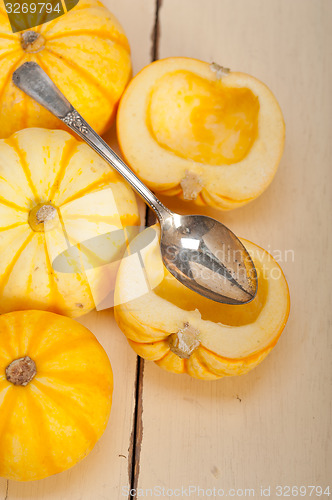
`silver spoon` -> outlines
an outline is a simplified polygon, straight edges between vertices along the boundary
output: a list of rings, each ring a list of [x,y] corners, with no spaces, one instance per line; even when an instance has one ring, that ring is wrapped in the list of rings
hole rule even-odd
[[[164,264],[173,276],[190,289],[214,301],[231,304],[243,304],[251,301],[257,293],[257,276],[255,267],[246,249],[237,237],[223,224],[209,217],[201,215],[180,215],[172,212],[159,201],[156,197],[145,185],[88,124],[63,95],[48,76],[36,62],[26,62],[15,71],[12,78],[15,85],[62,121],[88,144],[105,160],[123,176],[156,214],[161,228],[161,237],[160,241],[161,253]]]

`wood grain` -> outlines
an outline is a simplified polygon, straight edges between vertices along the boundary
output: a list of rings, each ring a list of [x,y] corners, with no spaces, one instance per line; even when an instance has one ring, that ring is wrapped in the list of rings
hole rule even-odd
[[[104,347],[110,358],[114,375],[114,390],[111,417],[106,431],[89,456],[72,469],[56,476],[32,483],[21,483],[0,479],[0,500],[95,500],[123,498],[120,491],[123,486],[130,486],[131,476],[129,451],[132,436],[136,385],[136,355],[130,349],[124,336],[115,323],[112,310],[97,312],[93,312],[80,320],[93,332]],[[132,48],[133,71],[137,72],[141,67],[149,63],[152,43],[151,38],[155,19],[154,2],[146,2],[142,0],[135,0],[134,6],[132,0],[105,0],[105,4],[116,16],[124,28]],[[105,137],[114,149],[117,149],[114,126]],[[145,207],[140,201],[140,210],[144,221]]]
[[[331,478],[331,343],[329,278],[331,274],[330,250],[331,210],[331,139],[331,95],[332,73],[330,64],[332,42],[331,31],[332,5],[327,1],[295,0],[291,2],[255,0],[164,0],[160,10],[159,57],[186,56],[216,62],[232,69],[251,73],[269,86],[279,100],[286,121],[286,148],[278,173],[273,183],[261,197],[247,206],[229,213],[222,213],[209,209],[202,211],[223,221],[239,235],[251,240],[277,255],[288,279],[291,295],[291,315],[287,326],[276,348],[263,364],[246,376],[205,383],[166,373],[152,363],[145,363],[143,391],[143,435],[138,488],[152,488],[157,485],[167,488],[195,485],[205,488],[255,488],[257,496],[261,485],[327,485]],[[164,197],[170,208],[189,213],[194,208]]]

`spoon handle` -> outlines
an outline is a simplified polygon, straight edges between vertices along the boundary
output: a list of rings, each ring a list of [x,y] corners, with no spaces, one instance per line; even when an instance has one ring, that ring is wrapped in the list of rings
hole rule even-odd
[[[156,214],[160,221],[172,214],[146,186],[108,145],[90,126],[59,90],[41,67],[36,63],[31,61],[23,64],[14,72],[12,78],[15,85],[58,118],[70,128],[87,143],[105,160],[118,172],[124,177],[127,181],[145,201]]]

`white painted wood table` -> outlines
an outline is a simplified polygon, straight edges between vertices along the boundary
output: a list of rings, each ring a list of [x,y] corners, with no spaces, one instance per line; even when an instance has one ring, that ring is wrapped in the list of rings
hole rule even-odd
[[[150,362],[141,363],[137,371],[137,359],[114,322],[112,310],[89,314],[83,322],[94,332],[109,354],[114,371],[115,388],[112,415],[106,432],[91,454],[73,469],[48,479],[26,484],[0,480],[0,500],[115,500],[128,497],[129,487],[138,488],[142,498],[164,498],[187,497],[189,485],[202,490],[190,490],[192,500],[207,497],[214,488],[236,498],[252,496],[261,497],[261,487],[271,487],[270,498],[278,498],[276,486],[331,485],[332,454],[331,445],[331,303],[329,285],[331,274],[331,169],[332,1],[326,0],[162,0],[104,0],[122,24],[131,43],[134,74],[154,58],[186,56],[219,63],[230,68],[252,74],[268,84],[280,102],[286,120],[286,148],[278,173],[270,188],[257,200],[235,212],[223,213],[206,209],[205,212],[220,219],[239,235],[249,239],[271,251],[279,250],[283,257],[281,263],[289,283],[291,295],[291,312],[288,324],[276,348],[259,367],[245,376],[205,382],[166,373]],[[114,146],[114,131],[107,135]]]

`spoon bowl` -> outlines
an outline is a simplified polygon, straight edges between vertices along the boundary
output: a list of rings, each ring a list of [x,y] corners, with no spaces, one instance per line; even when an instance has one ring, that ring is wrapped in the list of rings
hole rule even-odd
[[[172,275],[190,289],[215,301],[231,304],[245,304],[254,298],[257,288],[257,277],[255,267],[247,251],[241,242],[226,226],[210,217],[199,215],[182,215],[174,214],[164,220],[161,229],[161,254],[165,265]]]
[[[69,102],[39,65],[32,60],[20,66],[13,74],[13,81],[15,85],[58,118],[79,136],[125,178],[156,214],[161,227],[161,236],[160,245],[163,262],[172,275],[190,289],[214,301],[236,305],[250,302],[257,294],[257,274],[252,259],[244,246],[234,233],[221,223],[209,217],[200,215],[180,215],[172,212],[167,208],[160,201],[89,125]]]

